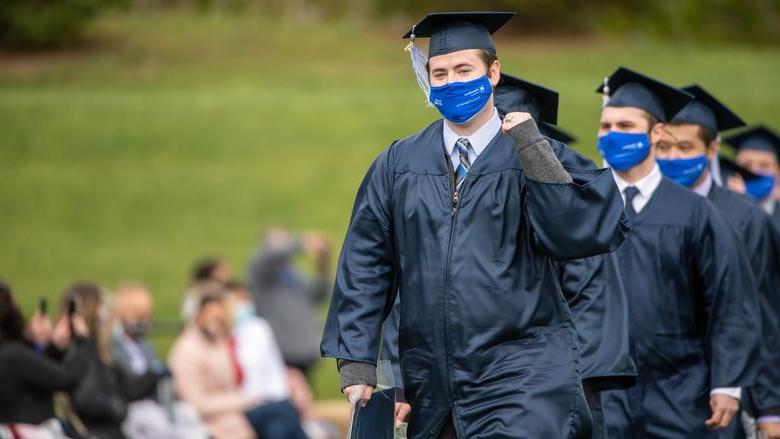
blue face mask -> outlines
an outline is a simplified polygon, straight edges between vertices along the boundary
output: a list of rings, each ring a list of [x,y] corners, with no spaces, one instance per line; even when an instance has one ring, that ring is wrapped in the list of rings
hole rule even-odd
[[[453,123],[458,124],[466,123],[474,117],[487,103],[492,93],[492,87],[487,76],[482,76],[473,80],[464,82],[454,82],[439,86],[431,87],[429,96],[429,100],[439,111],[444,118]]]
[[[750,196],[757,200],[763,200],[771,194],[775,185],[775,176],[767,174],[757,174],[758,178],[750,180],[746,180],[745,184],[747,192]]]
[[[233,319],[235,326],[240,326],[244,323],[252,319],[255,315],[255,310],[252,304],[244,303],[235,305],[233,312]]]
[[[643,161],[649,153],[650,149],[650,143],[648,135],[643,133],[626,133],[611,131],[605,135],[598,138],[598,147],[600,153],[612,168],[619,171],[623,171],[628,169]]]
[[[701,176],[708,163],[708,159],[706,155],[683,159],[656,159],[662,174],[666,177],[677,183],[690,188]]]

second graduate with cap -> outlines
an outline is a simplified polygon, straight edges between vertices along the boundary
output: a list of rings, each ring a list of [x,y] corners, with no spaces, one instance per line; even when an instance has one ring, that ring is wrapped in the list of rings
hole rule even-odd
[[[661,130],[664,122],[693,99],[691,95],[625,68],[620,68],[607,79],[599,91],[608,95],[600,120],[598,149],[613,169],[617,185],[624,194],[626,212],[633,220],[632,232],[616,252],[629,301],[631,342],[639,373],[637,384],[628,390],[612,390],[604,393],[602,401],[609,437],[682,437],[709,438],[718,436],[717,430],[732,422],[738,389],[754,383],[758,353],[759,318],[756,294],[754,281],[748,261],[732,229],[706,199],[661,176],[648,136]]]
[[[531,437],[535,438],[588,437],[591,422],[578,373],[577,336],[550,259],[580,258],[611,251],[623,240],[627,231],[620,196],[608,170],[578,172],[564,168],[528,113],[509,113],[502,123],[493,104],[493,89],[499,81],[500,67],[491,36],[513,13],[449,13],[428,15],[408,36],[430,37],[428,61],[429,100],[444,117],[384,150],[371,166],[358,192],[339,261],[333,296],[322,343],[323,355],[338,358],[342,390],[353,399],[368,401],[374,384],[382,323],[398,290],[400,297],[399,355],[406,399],[412,404],[407,433],[412,438]]]

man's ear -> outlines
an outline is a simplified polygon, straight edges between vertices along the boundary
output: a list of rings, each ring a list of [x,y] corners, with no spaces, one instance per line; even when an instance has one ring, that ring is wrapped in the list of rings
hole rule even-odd
[[[712,141],[707,145],[707,149],[706,154],[708,158],[708,159],[712,160],[713,159],[717,156],[720,142],[717,139]]]
[[[488,70],[487,75],[489,80],[491,84],[494,88],[497,86],[500,79],[501,72],[500,69],[500,60],[495,60]]]
[[[662,137],[664,128],[664,123],[658,121],[651,129],[649,133],[650,141],[651,145],[654,145]]]

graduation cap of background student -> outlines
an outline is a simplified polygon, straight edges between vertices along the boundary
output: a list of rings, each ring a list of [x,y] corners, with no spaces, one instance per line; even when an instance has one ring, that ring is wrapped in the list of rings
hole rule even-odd
[[[647,112],[660,121],[666,121],[680,110],[693,99],[692,95],[647,76],[624,67],[619,67],[598,87],[596,91],[605,95],[606,99],[605,106],[614,107],[632,107],[639,108]]]
[[[701,126],[714,133],[745,126],[745,122],[730,109],[700,86],[696,85],[690,85],[681,89],[693,95],[696,98],[690,102],[671,119],[671,123],[690,124],[695,124]]]
[[[718,159],[721,175],[724,181],[730,177],[738,174],[742,177],[744,181],[749,181],[758,178],[758,175],[738,165],[737,163],[730,159],[719,155]]]
[[[515,12],[443,12],[429,14],[416,24],[405,34],[402,38],[430,38],[428,53],[429,57],[446,54],[462,50],[473,49],[485,50],[495,54],[496,50],[491,35],[500,28],[515,15]]]
[[[559,95],[556,91],[502,72],[500,81],[494,92],[494,103],[502,117],[506,114],[512,112],[528,112],[538,124],[541,132],[551,138],[567,144],[572,142],[576,139],[556,126],[558,114]]]
[[[733,147],[736,151],[748,149],[760,150],[775,153],[780,161],[780,137],[774,132],[765,126],[759,125],[742,131],[735,135],[725,138],[724,141]]]

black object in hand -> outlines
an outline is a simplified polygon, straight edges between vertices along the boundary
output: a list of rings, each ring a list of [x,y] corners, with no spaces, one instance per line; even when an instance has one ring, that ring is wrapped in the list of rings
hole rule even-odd
[[[42,297],[39,302],[39,310],[40,314],[45,315],[47,314],[48,306],[48,304],[47,299]]]

